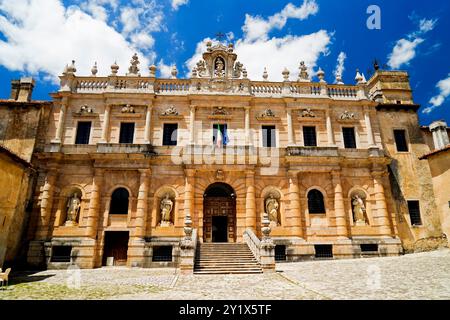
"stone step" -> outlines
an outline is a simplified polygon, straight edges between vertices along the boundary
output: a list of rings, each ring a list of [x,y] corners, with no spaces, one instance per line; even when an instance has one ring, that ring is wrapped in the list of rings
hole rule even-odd
[[[222,270],[216,271],[218,270],[210,270],[198,271],[194,271],[194,274],[202,275],[211,275],[230,274],[260,274],[264,272],[260,269],[259,270],[255,269],[256,270],[228,270],[226,271]]]

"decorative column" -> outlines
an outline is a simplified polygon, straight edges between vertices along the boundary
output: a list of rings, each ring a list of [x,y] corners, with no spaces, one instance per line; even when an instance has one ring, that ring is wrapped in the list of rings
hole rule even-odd
[[[108,141],[109,130],[110,124],[110,119],[111,105],[107,104],[105,107],[104,119],[102,131],[102,135],[101,142],[103,143],[107,143]]]
[[[100,204],[100,190],[103,178],[104,171],[100,169],[95,169],[94,174],[92,181],[90,197],[88,213],[86,236],[91,238],[96,239],[99,214]]]
[[[56,143],[62,143],[63,138],[64,126],[68,105],[68,99],[69,98],[66,97],[62,98],[60,111],[58,119],[58,124],[56,129],[56,133],[54,141]]]
[[[292,118],[292,110],[288,109],[287,112],[287,117],[288,135],[288,146],[294,146],[295,144],[294,138],[294,134]]]
[[[196,106],[191,106],[190,109],[190,138],[189,143],[190,145],[194,145],[195,143],[195,124],[196,110]]]
[[[298,173],[293,171],[289,171],[289,200],[290,202],[289,207],[289,211],[288,209],[289,214],[286,218],[287,227],[291,229],[292,234],[296,236],[303,237],[302,230],[302,215],[300,209],[300,200],[298,182]]]
[[[365,119],[365,124],[367,132],[368,139],[368,143],[369,147],[374,147],[375,145],[373,132],[371,124],[370,116],[369,111],[365,111],[364,117]]]
[[[336,145],[335,142],[333,130],[331,118],[330,113],[330,112],[327,108],[326,113],[326,127],[327,131],[328,145],[333,147]]]
[[[194,192],[193,187],[195,183],[195,170],[193,169],[186,169],[185,172],[185,185],[184,206],[184,213],[185,217],[190,216],[191,218],[195,218],[194,213]],[[194,223],[194,226],[199,224]]]
[[[250,135],[250,108],[251,107],[247,106],[245,108],[245,145],[248,146],[251,144],[250,141],[251,140]]]
[[[250,228],[256,232],[257,221],[256,209],[255,186],[255,172],[252,170],[247,170],[246,173],[246,228]]]
[[[146,217],[148,210],[148,197],[149,189],[151,174],[151,169],[139,169],[140,174],[139,191],[138,190],[137,206],[135,224],[135,229],[134,236],[138,238],[144,238],[146,230]]]
[[[152,106],[150,103],[148,106],[147,104],[146,115],[145,123],[144,136],[144,144],[151,144],[151,129],[152,111]]]
[[[51,215],[53,206],[53,199],[55,184],[57,176],[57,168],[51,168],[46,174],[45,181],[40,198],[40,218],[38,222],[37,235],[37,240],[45,240],[48,238],[49,224],[51,219]]]
[[[334,188],[334,211],[336,222],[336,232],[338,237],[343,238],[347,238],[347,221],[345,211],[345,207],[343,193],[341,178],[341,175],[339,171],[332,171],[332,181]]]
[[[385,174],[384,172],[372,172],[373,181],[374,185],[374,195],[376,206],[377,215],[377,219],[376,225],[379,227],[381,235],[391,236],[391,230],[389,221],[389,217],[387,207],[382,179]]]

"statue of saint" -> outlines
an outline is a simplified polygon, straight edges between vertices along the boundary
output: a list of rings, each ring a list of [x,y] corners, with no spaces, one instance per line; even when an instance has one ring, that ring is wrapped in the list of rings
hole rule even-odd
[[[160,204],[161,218],[161,222],[164,223],[170,223],[170,220],[171,212],[173,208],[173,201],[170,199],[169,194],[166,194],[164,198],[162,199]]]
[[[81,205],[81,201],[80,197],[78,193],[74,193],[67,203],[66,222],[66,223],[73,224],[77,222],[77,220],[79,213]]]
[[[216,61],[215,70],[215,75],[218,77],[224,77],[225,73],[224,70],[225,66],[223,60],[220,58],[219,57]]]
[[[267,198],[265,202],[266,212],[268,214],[269,218],[269,220],[274,222],[278,225],[279,224],[278,213],[279,207],[279,203],[277,199],[275,198],[273,194],[270,194],[268,198]]]
[[[356,195],[352,198],[352,202],[353,208],[354,218],[356,222],[365,223],[365,213],[366,211],[363,199],[360,196]]]

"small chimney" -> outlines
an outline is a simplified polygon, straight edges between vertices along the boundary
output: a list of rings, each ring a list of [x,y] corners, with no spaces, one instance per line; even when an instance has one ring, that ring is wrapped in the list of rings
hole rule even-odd
[[[20,84],[20,80],[12,80],[11,83],[11,89],[10,100],[17,100],[19,94]]]
[[[17,100],[19,102],[29,102],[31,101],[32,93],[34,88],[35,82],[32,77],[28,77],[24,78],[21,78],[20,83],[20,88]]]
[[[445,148],[449,143],[449,137],[447,131],[447,124],[445,121],[441,120],[440,121],[436,121],[432,123],[429,127],[429,128],[432,133],[435,150],[439,150]]]

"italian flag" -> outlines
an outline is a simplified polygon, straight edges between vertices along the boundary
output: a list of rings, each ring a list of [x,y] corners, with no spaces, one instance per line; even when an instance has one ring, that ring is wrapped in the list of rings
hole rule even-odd
[[[222,147],[223,143],[223,134],[222,129],[220,125],[217,125],[217,130],[216,145],[218,148]]]

